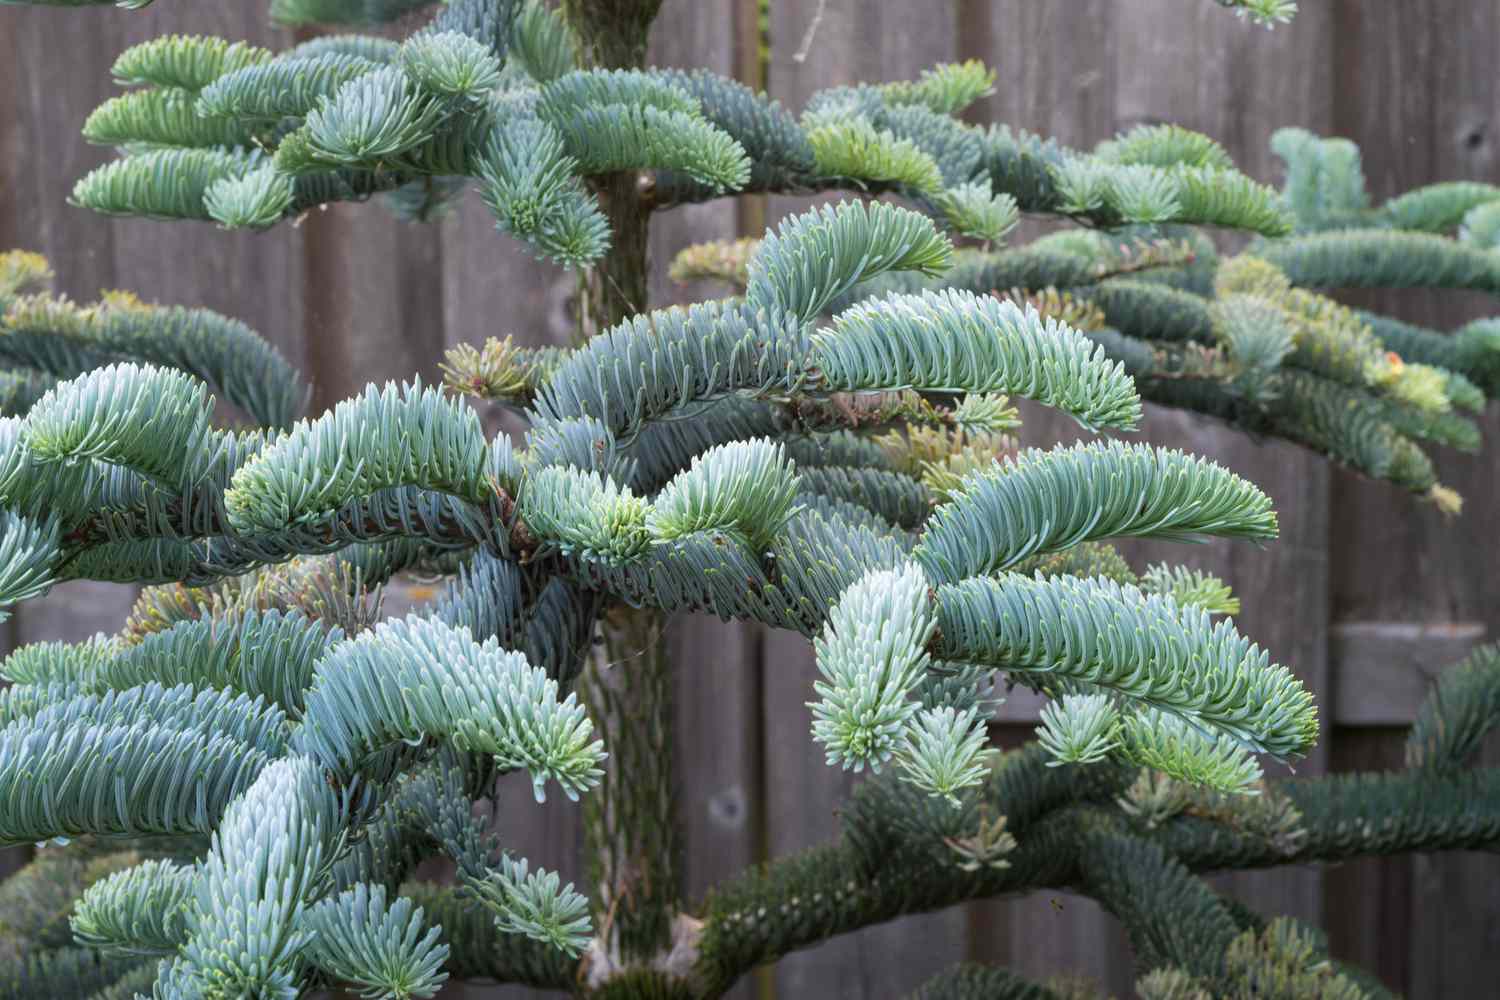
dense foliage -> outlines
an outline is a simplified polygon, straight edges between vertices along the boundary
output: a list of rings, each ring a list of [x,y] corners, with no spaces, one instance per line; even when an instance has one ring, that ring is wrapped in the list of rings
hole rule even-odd
[[[227,317],[109,294],[87,307],[48,294],[48,263],[23,251],[0,255],[0,602],[11,606],[78,577],[150,584],[118,635],[22,647],[0,664],[0,843],[52,842],[0,890],[12,951],[0,987],[78,996],[291,997],[330,983],[385,997],[431,997],[450,975],[498,978],[604,996],[714,996],[758,963],[876,921],[1000,892],[1069,885],[1099,898],[1131,931],[1147,996],[1381,997],[1379,984],[1329,961],[1315,930],[1245,912],[1210,891],[1194,872],[1494,844],[1500,832],[1496,773],[1466,766],[1500,700],[1500,659],[1489,649],[1448,674],[1416,723],[1404,773],[1266,781],[1259,758],[1295,759],[1317,741],[1318,713],[1301,681],[1233,627],[1238,601],[1224,582],[1174,566],[1132,568],[1111,538],[1274,540],[1277,521],[1266,494],[1228,469],[1178,451],[1109,439],[1023,450],[1013,397],[1066,412],[1087,432],[1134,429],[1148,399],[1298,442],[1455,511],[1424,447],[1477,448],[1476,413],[1500,384],[1500,334],[1483,322],[1449,335],[1346,309],[1322,291],[1351,286],[1496,287],[1494,188],[1439,184],[1371,208],[1349,143],[1280,132],[1284,191],[1250,180],[1213,139],[1171,125],[1132,130],[1087,151],[958,117],[995,79],[979,63],[939,66],[917,80],[820,91],[798,115],[727,78],[638,66],[655,4],[454,0],[406,39],[330,34],[278,54],[222,39],[168,36],[126,50],[113,67],[126,92],[92,114],[83,133],[122,155],[79,181],[74,200],[97,211],[264,229],[326,202],[380,196],[403,217],[430,220],[473,185],[504,231],[582,275],[581,340],[569,350],[494,340],[449,354],[446,386],[376,385],[309,420],[299,377],[260,336]],[[834,766],[878,772],[849,803],[838,842],[734,879],[689,913],[674,882],[670,763],[662,752],[664,664],[641,658],[626,680],[594,668],[593,642],[637,641],[681,611],[703,611],[808,635],[816,653],[812,737]],[[760,239],[691,248],[673,272],[729,280],[739,295],[630,316],[618,284],[644,283],[636,238],[652,212],[730,192],[859,192],[782,222]],[[596,883],[582,891],[504,851],[474,805],[512,771],[584,803]],[[1049,696],[1035,744],[1001,755],[986,728],[1005,683]],[[1047,997],[1053,992],[998,970],[963,968],[926,986],[923,996]],[[380,585],[408,568],[449,577],[444,596],[400,619],[381,614]],[[282,19],[379,23],[421,4],[276,1]],[[489,436],[468,397],[508,406],[526,421],[525,437]],[[1002,246],[1023,211],[1077,224],[1022,246]],[[457,887],[407,882],[417,862],[438,853],[455,863]],[[1206,227],[1250,232],[1256,242],[1221,258]],[[1295,4],[1219,2],[1266,21],[1286,20]]]

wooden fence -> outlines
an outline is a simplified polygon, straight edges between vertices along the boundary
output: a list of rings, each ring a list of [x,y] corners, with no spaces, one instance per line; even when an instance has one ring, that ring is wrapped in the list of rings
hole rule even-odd
[[[1205,0],[828,0],[805,61],[795,57],[819,6],[816,0],[772,0],[765,59],[755,0],[665,0],[652,55],[658,65],[705,66],[760,84],[795,110],[820,86],[911,77],[934,62],[977,56],[999,69],[997,93],[972,110],[972,120],[1008,122],[1084,147],[1141,121],[1168,120],[1217,136],[1252,175],[1280,181],[1267,141],[1274,128],[1294,124],[1359,141],[1374,197],[1449,177],[1498,181],[1500,5],[1462,0],[1311,0],[1291,26],[1269,33],[1238,21]],[[264,3],[200,4],[163,0],[145,11],[0,8],[0,245],[43,250],[59,270],[61,289],[80,300],[117,286],[163,302],[206,305],[243,318],[275,342],[314,380],[317,410],[373,380],[433,376],[443,346],[509,332],[531,344],[565,339],[572,281],[499,235],[476,198],[441,225],[403,225],[376,206],[336,206],[264,235],[224,233],[203,225],[108,220],[65,204],[72,181],[109,155],[80,141],[84,116],[113,91],[107,68],[124,46],[170,31],[215,34],[283,47],[297,36],[268,27]],[[1488,418],[1489,454],[1441,458],[1442,478],[1466,495],[1464,516],[1450,522],[1385,485],[1363,481],[1286,444],[1261,443],[1170,411],[1151,410],[1144,436],[1214,457],[1266,487],[1281,513],[1282,539],[1264,549],[1216,544],[1188,550],[1185,557],[1226,574],[1246,602],[1241,625],[1314,688],[1328,725],[1306,772],[1400,766],[1400,736],[1430,675],[1500,623],[1490,562],[1500,511],[1500,420]],[[689,618],[672,635],[680,664],[676,686],[687,882],[695,895],[754,860],[814,845],[833,835],[848,778],[826,767],[807,737],[811,657],[800,638]],[[1500,977],[1500,859],[1452,853],[1225,877],[1222,885],[1263,912],[1289,912],[1328,927],[1335,953],[1371,968],[1412,998],[1489,996]],[[1075,969],[1129,995],[1130,955],[1115,924],[1090,901],[1051,894],[975,904],[867,930],[791,957],[738,989],[736,996],[890,998],[963,957],[1003,963],[1037,976]],[[694,295],[667,282],[664,263],[686,243],[758,230],[799,203],[778,197],[673,210],[655,223],[656,303]],[[72,584],[3,626],[8,644],[116,629],[132,595],[126,588]],[[509,845],[576,878],[579,814],[565,804],[536,810],[518,801],[502,825]],[[1495,310],[1480,297],[1413,293],[1362,298],[1412,320],[1445,327]],[[1013,706],[999,731],[1006,743],[1024,739],[1026,706]],[[1036,440],[1072,433],[1043,414],[1028,424]],[[523,995],[468,986],[469,998]]]

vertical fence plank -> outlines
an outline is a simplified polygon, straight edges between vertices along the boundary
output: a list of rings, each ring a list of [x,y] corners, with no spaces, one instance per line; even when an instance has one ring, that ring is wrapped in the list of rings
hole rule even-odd
[[[313,212],[303,223],[307,245],[305,268],[307,370],[314,383],[312,413],[316,414],[361,391],[368,382],[408,381],[419,371],[430,372],[445,343],[441,264],[442,248],[438,226],[400,221],[380,204],[335,204]]]
[[[1421,5],[1370,5],[1345,0],[1335,5],[1340,42],[1336,67],[1339,100],[1334,129],[1361,144],[1369,190],[1375,201],[1428,182],[1452,179],[1500,182],[1500,136],[1495,115],[1500,88],[1482,58],[1500,44],[1500,13],[1493,5],[1444,0]],[[1500,418],[1493,407],[1482,422],[1486,449],[1478,456],[1435,453],[1440,478],[1467,499],[1462,515],[1449,520],[1390,489],[1342,473],[1334,477],[1333,601],[1339,623],[1412,622],[1439,627],[1448,623],[1481,623],[1493,637],[1500,629],[1490,554],[1500,523],[1496,497]],[[1336,950],[1369,962],[1388,985],[1414,997],[1480,996],[1493,992],[1500,965],[1492,888],[1500,877],[1500,863],[1493,855],[1454,853],[1366,861],[1331,874],[1329,912],[1357,913],[1379,899],[1379,915],[1348,926],[1335,920],[1329,930]],[[1357,296],[1355,302],[1440,329],[1500,311],[1493,296],[1414,291]],[[1351,766],[1376,761],[1400,765],[1401,732],[1340,733],[1362,749],[1365,760],[1350,760]],[[1358,676],[1343,676],[1340,683],[1359,684]],[[1431,662],[1430,673],[1447,664]]]
[[[1374,201],[1432,181],[1455,179],[1500,182],[1500,123],[1495,120],[1500,84],[1476,63],[1477,54],[1500,42],[1500,10],[1457,0],[1415,8],[1339,3],[1338,112],[1334,129],[1362,145],[1366,178]],[[1491,539],[1500,528],[1500,514],[1492,500],[1496,486],[1494,450],[1500,428],[1492,409],[1484,422],[1485,450],[1477,457],[1434,449],[1441,480],[1462,492],[1467,502],[1460,517],[1449,519],[1393,490],[1341,473],[1334,481],[1335,504],[1348,514],[1334,524],[1335,610],[1339,621],[1477,621],[1500,627],[1488,565],[1473,558],[1475,541]],[[1495,297],[1442,291],[1407,291],[1350,296],[1359,303],[1443,330],[1476,317],[1500,313]],[[1381,44],[1397,37],[1403,44]]]
[[[1331,918],[1327,926],[1331,953],[1376,975],[1389,987],[1409,981],[1411,957],[1406,948],[1411,932],[1408,922],[1412,904],[1412,870],[1408,859],[1359,859],[1327,870],[1324,880],[1325,907]],[[1398,770],[1402,765],[1401,734],[1381,729],[1339,730],[1331,758],[1333,770]]]
[[[535,258],[519,243],[496,230],[493,216],[473,191],[466,193],[448,218],[413,230],[432,229],[440,245],[441,265],[437,283],[438,295],[423,308],[438,319],[443,348],[466,342],[479,347],[489,338],[511,336],[525,346],[568,345],[573,335],[568,305],[577,280],[572,273]],[[561,795],[550,795],[545,803],[536,803],[529,782],[517,774],[501,781],[495,791],[496,830],[504,848],[583,887],[586,875],[582,857],[581,806]],[[445,1000],[510,1000],[557,995],[525,987],[475,984],[451,985],[441,993]],[[479,404],[488,429],[510,431],[520,444],[521,425],[500,409]],[[440,378],[441,351],[433,348],[411,359],[412,372],[421,371],[424,380]]]
[[[672,626],[672,647],[676,785],[679,818],[682,823],[683,887],[690,907],[714,885],[757,861],[762,804],[759,800],[759,630],[742,624],[727,624],[705,615],[679,616]],[[733,78],[738,72],[742,46],[756,41],[737,32],[736,15],[741,0],[665,0],[655,28],[649,58],[652,65],[690,69],[701,67]],[[650,307],[697,301],[722,292],[709,287],[677,285],[666,274],[674,254],[692,243],[738,236],[737,201],[728,198],[673,209],[653,217],[649,250],[651,256]],[[738,986],[735,996],[750,997],[750,982]]]
[[[993,3],[973,2],[963,4],[962,56],[981,59],[998,72],[994,95],[977,103],[965,117],[977,124],[1000,123],[1054,137],[1064,144],[1085,147],[1113,132],[1115,120],[1114,98],[1117,70],[1112,42],[1119,4],[1113,0],[1090,0],[1072,5],[1028,3],[1022,0]],[[1058,891],[974,903],[970,908],[970,958],[1041,979],[1068,972],[1100,981],[1112,989],[1123,990],[1130,984],[1128,946],[1118,923],[1090,899]],[[1030,405],[1024,409],[1024,443],[1041,447],[1078,437],[1077,425],[1060,413]],[[997,737],[1004,744],[1019,744],[1032,736],[1030,727],[998,726]],[[1028,219],[1016,239],[1022,241],[1053,226]]]
[[[0,34],[0,74],[11,101],[0,123],[0,247],[25,247],[46,253],[58,274],[57,291],[87,303],[108,288],[125,288],[152,302],[208,306],[245,319],[284,349],[294,363],[300,361],[300,296],[298,240],[285,230],[272,235],[224,234],[205,224],[164,225],[138,220],[111,219],[65,204],[75,180],[114,154],[83,142],[79,131],[90,110],[119,91],[108,72],[116,56],[127,46],[170,30],[248,38],[260,44],[273,44],[285,34],[269,28],[261,11],[250,9],[137,13],[117,10],[7,9]],[[137,588],[97,583],[79,583],[55,590],[46,600],[18,611],[19,631],[27,641],[42,638],[72,638],[119,627]],[[68,43],[67,58],[58,57],[64,38]]]
[[[759,860],[764,805],[760,797],[760,630],[746,624],[727,624],[705,615],[678,616],[670,627],[673,688],[675,793],[681,830],[681,881],[688,907],[692,910],[712,887]],[[708,69],[734,78],[738,72],[742,46],[756,42],[737,31],[737,0],[665,0],[655,28],[649,57],[652,65]],[[650,307],[697,301],[723,292],[710,287],[676,285],[666,273],[674,254],[692,243],[738,236],[739,218],[735,199],[720,200],[675,208],[653,217],[649,249],[651,258]],[[736,1000],[747,1000],[754,995],[754,980],[748,976],[728,994]]]
[[[89,111],[108,94],[108,67],[118,52],[127,11],[85,9],[13,8],[0,13],[0,81],[4,85],[0,132],[0,244],[46,252],[60,276],[59,291],[85,299],[114,282],[113,230],[108,221],[65,204],[75,179],[108,157],[105,151],[84,145],[78,133]],[[58,58],[54,44],[63,37],[69,40],[69,59]]]
[[[1406,995],[1413,997],[1467,997],[1493,994],[1500,969],[1500,921],[1495,920],[1495,886],[1500,883],[1500,859],[1488,852],[1455,852],[1438,854],[1422,853],[1411,855],[1410,910],[1391,914],[1404,932],[1404,949],[1410,970]],[[1491,740],[1477,762],[1478,766],[1500,767],[1500,753]]]
[[[1274,128],[1294,124],[1325,132],[1332,118],[1330,12],[1304,4],[1293,30],[1266,32],[1204,5],[1190,12],[1170,0],[1133,0],[1117,14],[1118,127],[1156,119],[1176,122],[1216,137],[1248,174],[1270,180],[1276,173],[1267,143]],[[1259,443],[1190,414],[1157,412],[1146,435],[1151,441],[1209,455],[1262,487],[1272,498],[1280,519],[1280,537],[1262,550],[1243,544],[1215,545],[1196,560],[1232,581],[1245,606],[1238,626],[1303,678],[1321,705],[1329,698],[1326,630],[1328,622],[1327,556],[1329,470],[1324,459],[1285,443]],[[1233,875],[1215,880],[1219,887],[1261,913],[1294,915],[1318,925],[1322,917],[1320,873],[1306,869]],[[1326,729],[1318,747],[1297,768],[1301,774],[1315,774],[1325,770],[1330,733]],[[1184,52],[1194,57],[1167,74],[1158,70]]]
[[[957,4],[948,1],[915,5],[859,3],[854,0],[830,0],[825,4],[780,0],[770,10],[771,55],[768,92],[798,114],[813,91],[833,85],[911,78],[938,61],[951,61],[958,53]],[[835,809],[853,787],[851,777],[828,767],[809,738],[811,683],[815,673],[808,643],[796,635],[780,633],[767,636],[765,658],[765,725],[768,849],[772,856],[783,855],[829,839],[839,829]],[[953,910],[903,920],[839,939],[777,963],[774,976],[777,997],[885,997],[899,995],[963,956],[965,932],[963,913]],[[807,200],[775,197],[768,199],[767,225],[807,206]],[[799,62],[795,55],[806,45],[807,58]]]
[[[989,59],[1001,71],[997,93],[974,117],[1025,127],[1084,148],[1142,121],[1167,120],[1206,132],[1224,142],[1247,171],[1264,174],[1268,131],[1291,116],[1319,128],[1329,119],[1328,18],[1322,11],[1303,11],[1295,32],[1258,33],[1208,7],[1194,11],[1173,0],[1132,0],[1089,8],[1002,3],[972,5],[975,29],[964,32],[973,54]],[[1139,439],[1210,455],[1268,489],[1282,515],[1282,539],[1264,551],[1221,544],[1186,551],[1180,546],[1126,546],[1134,558],[1182,560],[1224,573],[1247,598],[1242,627],[1295,667],[1319,694],[1326,692],[1325,584],[1326,475],[1318,459],[1287,445],[1255,446],[1237,434],[1181,414],[1150,407]],[[993,904],[976,913],[975,948],[1035,974],[1059,971],[1052,963],[1101,976],[1112,989],[1127,990],[1133,973],[1117,928],[1093,906],[1064,903],[1059,914],[1050,897],[1016,904]],[[1319,899],[1316,880],[1305,874],[1276,873],[1223,880],[1257,906],[1316,918]],[[1038,443],[1077,435],[1055,416],[1027,414],[1027,440]]]

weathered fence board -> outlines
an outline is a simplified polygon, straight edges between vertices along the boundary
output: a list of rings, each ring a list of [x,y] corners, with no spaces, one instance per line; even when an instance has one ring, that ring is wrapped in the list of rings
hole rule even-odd
[[[1305,5],[1292,26],[1267,34],[1192,0],[950,0],[904,5],[838,0],[774,0],[769,13],[770,64],[762,64],[756,0],[665,0],[651,58],[661,64],[710,67],[762,83],[795,111],[819,86],[909,77],[937,61],[979,56],[1000,70],[997,92],[970,112],[972,121],[1004,121],[1086,147],[1140,121],[1173,120],[1216,136],[1253,175],[1280,181],[1266,142],[1274,128],[1293,123],[1360,141],[1374,196],[1445,177],[1500,181],[1493,54],[1500,45],[1500,9],[1463,0],[1383,5],[1357,0]],[[435,378],[442,347],[512,334],[523,344],[567,343],[574,280],[504,239],[472,194],[439,225],[403,224],[376,205],[334,207],[263,235],[227,234],[209,226],[105,219],[64,204],[73,181],[108,155],[77,137],[86,113],[115,91],[107,67],[125,45],[168,31],[214,33],[281,47],[300,37],[268,27],[262,2],[221,9],[161,3],[144,12],[18,8],[0,10],[0,245],[36,248],[53,258],[63,291],[83,301],[119,285],[154,300],[211,306],[243,318],[278,344],[313,379],[315,412],[376,379]],[[1212,456],[1266,487],[1281,513],[1282,538],[1272,546],[1131,547],[1140,558],[1180,558],[1228,575],[1246,603],[1241,626],[1313,685],[1331,727],[1305,771],[1400,766],[1400,732],[1427,675],[1500,626],[1488,561],[1500,522],[1500,460],[1444,455],[1441,474],[1469,500],[1462,518],[1450,522],[1390,488],[1335,471],[1306,453],[1151,408],[1143,437]],[[820,843],[837,833],[836,809],[854,779],[827,768],[807,737],[813,663],[801,638],[689,617],[668,632],[680,666],[675,684],[685,881],[693,899],[749,862]],[[1493,856],[1450,855],[1231,877],[1219,883],[1252,906],[1322,921],[1338,954],[1363,963],[1412,997],[1483,995],[1500,973],[1493,891],[1500,865]],[[792,957],[738,991],[738,997],[891,997],[960,957],[1005,963],[1041,977],[1076,969],[1126,994],[1133,977],[1128,949],[1114,921],[1086,899],[1046,893],[979,904],[868,930]],[[664,265],[686,243],[757,230],[807,202],[773,197],[674,210],[658,218],[652,237],[654,303],[719,294],[719,289],[672,287]],[[74,583],[0,627],[0,643],[80,636],[119,625],[133,589]],[[537,809],[520,785],[500,789],[501,832],[508,847],[580,879],[578,809],[563,801]],[[1430,325],[1451,326],[1495,308],[1483,297],[1413,293],[1358,299]],[[1025,738],[1032,705],[1015,698],[995,732],[1008,745]],[[1033,443],[1077,434],[1058,416],[1027,410]],[[530,996],[530,990],[467,987],[469,999]],[[1500,440],[1500,417],[1484,421],[1492,444]],[[806,61],[795,58],[816,19]]]
[[[1377,200],[1419,184],[1448,177],[1500,182],[1499,86],[1483,58],[1500,44],[1500,12],[1494,5],[1442,0],[1421,4],[1371,4],[1339,0],[1337,10],[1335,130],[1361,143],[1370,194]],[[1500,514],[1496,501],[1500,465],[1491,453],[1478,460],[1450,453],[1438,456],[1440,478],[1466,496],[1465,512],[1455,521],[1410,503],[1392,491],[1341,473],[1333,477],[1332,508],[1337,512],[1329,542],[1334,620],[1343,629],[1406,623],[1449,632],[1482,626],[1492,639],[1500,630],[1493,561]],[[1411,997],[1459,997],[1491,995],[1500,972],[1494,887],[1500,883],[1500,863],[1493,855],[1447,854],[1369,861],[1339,872],[1328,902],[1333,943],[1377,972],[1387,984]],[[1445,329],[1497,310],[1493,297],[1401,291],[1357,300],[1427,325]],[[1337,729],[1330,734],[1341,768],[1400,766],[1400,731]],[[1354,664],[1339,676],[1339,691],[1366,685],[1365,671]],[[1487,442],[1497,441],[1500,423],[1493,406],[1483,424]],[[1456,650],[1448,649],[1425,665],[1438,670]],[[1378,921],[1353,933],[1341,919]]]
[[[766,91],[797,114],[814,90],[843,83],[912,77],[935,62],[952,58],[958,39],[957,3],[943,1],[920,4],[871,4],[848,0],[828,0],[827,4],[773,3],[770,14],[770,59]],[[822,752],[807,740],[814,668],[807,643],[792,634],[767,636],[764,686],[768,849],[772,857],[828,842],[838,832],[837,808],[853,787],[854,776],[823,765]],[[857,998],[899,995],[964,955],[964,914],[954,911],[909,918],[835,940],[778,962],[774,975],[777,996]],[[769,198],[768,224],[807,206],[807,199]]]
[[[1110,51],[1118,5],[1110,0],[1088,0],[1080,4],[1038,4],[1008,0],[996,4],[966,4],[959,56],[982,59],[999,72],[995,95],[979,102],[965,117],[976,123],[1000,122],[1056,138],[1063,143],[1084,148],[1116,131],[1117,70]],[[1047,892],[972,906],[970,957],[1044,979],[1065,970],[1106,982],[1113,990],[1129,987],[1128,949],[1118,924],[1093,901],[1069,894]],[[1081,435],[1076,425],[1065,416],[1041,407],[1024,408],[1023,441],[1041,447],[1054,440],[1070,440]],[[1018,743],[1029,735],[1030,728],[1006,727],[1005,740]],[[1022,233],[1043,227],[1028,223]]]

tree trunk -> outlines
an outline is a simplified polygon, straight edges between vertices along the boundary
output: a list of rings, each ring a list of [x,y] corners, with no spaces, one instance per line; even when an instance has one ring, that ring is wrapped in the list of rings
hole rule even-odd
[[[581,982],[593,996],[666,995],[679,991],[697,950],[681,944],[696,941],[697,922],[682,914],[678,864],[678,829],[673,798],[671,676],[663,638],[665,618],[660,612],[619,606],[607,613],[601,625],[603,641],[580,678],[580,694],[610,755],[602,784],[584,800],[587,861],[595,889],[595,939],[587,956]],[[578,333],[580,343],[648,308],[648,237],[652,204],[645,178],[639,171],[623,171],[593,178],[589,182],[611,229],[611,250],[579,278]],[[573,33],[582,66],[609,69],[636,69],[645,66],[649,29],[662,0],[563,0],[562,12]]]

